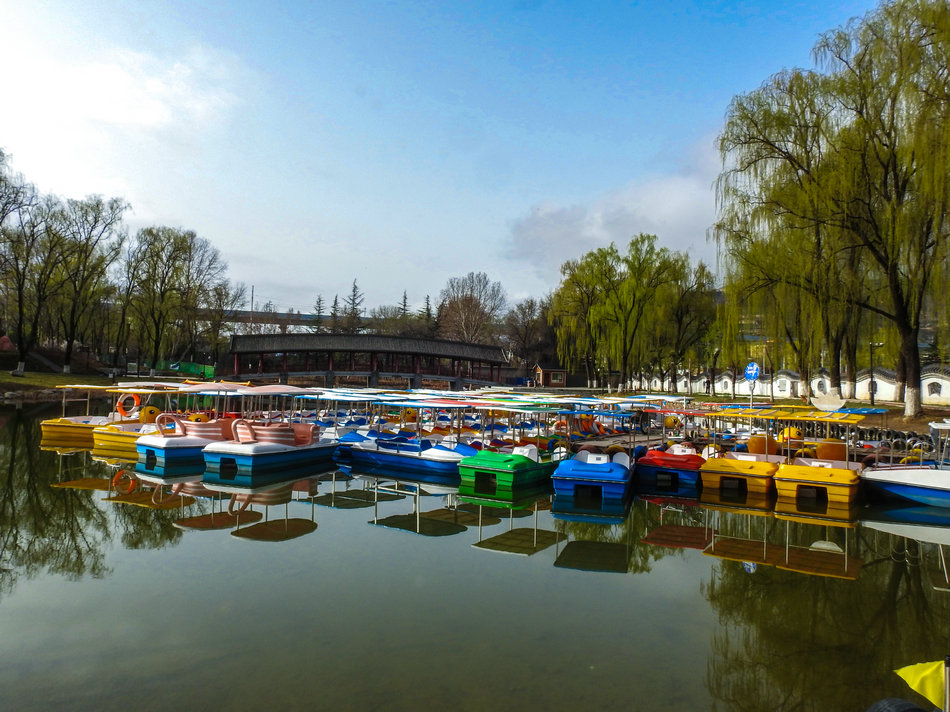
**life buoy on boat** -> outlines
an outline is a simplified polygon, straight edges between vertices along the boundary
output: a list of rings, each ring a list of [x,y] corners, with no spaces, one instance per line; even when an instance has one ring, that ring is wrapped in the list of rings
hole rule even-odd
[[[114,476],[112,480],[112,487],[120,494],[131,494],[137,488],[138,480],[130,473],[126,470],[120,468]]]
[[[116,411],[123,417],[129,417],[141,404],[141,400],[140,395],[133,393],[122,396],[118,401],[116,407]],[[133,400],[133,404],[129,410],[126,410],[125,403],[130,396]]]

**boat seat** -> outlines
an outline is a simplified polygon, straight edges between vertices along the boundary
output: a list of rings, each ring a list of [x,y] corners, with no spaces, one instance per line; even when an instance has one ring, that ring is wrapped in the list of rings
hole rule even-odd
[[[629,468],[630,466],[630,459],[629,455],[625,452],[619,452],[614,454],[612,460],[613,462],[622,466],[622,467]]]
[[[258,423],[252,424],[245,420],[239,420],[232,425],[237,440],[242,443],[253,442],[263,442],[288,445],[295,445],[295,431],[286,423]]]
[[[231,421],[214,421],[202,422],[186,420],[182,420],[180,423],[185,434],[206,439],[219,441],[225,439],[224,427],[221,422],[228,423]],[[227,426],[229,431],[231,427]]]
[[[539,461],[539,456],[537,447],[533,445],[525,446],[514,447],[511,454],[520,455],[535,461]]]
[[[291,426],[294,436],[294,443],[297,445],[309,445],[319,440],[319,426],[311,423],[292,423]]]
[[[257,441],[285,445],[294,445],[296,441],[294,430],[287,423],[275,423],[262,426],[258,425],[253,428],[254,433]]]
[[[574,457],[575,460],[586,463],[591,453],[587,450],[579,450]]]

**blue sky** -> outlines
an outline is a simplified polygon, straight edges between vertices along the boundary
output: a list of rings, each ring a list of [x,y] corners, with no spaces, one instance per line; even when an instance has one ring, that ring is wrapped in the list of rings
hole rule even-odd
[[[320,293],[326,301],[348,294],[354,278],[366,293],[366,307],[398,303],[405,289],[411,305],[436,296],[449,278],[481,270],[504,285],[512,302],[554,290],[561,262],[640,232],[656,233],[663,244],[714,264],[716,251],[704,235],[715,217],[713,182],[721,166],[714,145],[730,100],[787,67],[812,67],[810,51],[818,35],[872,9],[870,2],[434,2],[209,2],[6,0],[0,5],[0,62],[8,69],[0,122],[0,146],[12,156],[12,167],[45,191],[72,198],[95,193],[123,197],[133,205],[127,221],[132,230],[155,223],[192,229],[219,247],[233,280],[255,286],[255,302],[308,311]]]

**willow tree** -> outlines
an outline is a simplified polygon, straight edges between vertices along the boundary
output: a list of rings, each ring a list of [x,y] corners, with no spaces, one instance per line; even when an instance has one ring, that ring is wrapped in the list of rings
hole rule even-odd
[[[598,374],[599,354],[602,347],[602,329],[595,325],[591,317],[594,308],[601,298],[601,287],[589,253],[579,259],[566,261],[560,268],[562,279],[552,296],[549,319],[555,331],[558,357],[568,369],[573,369],[580,365],[584,367],[588,388],[594,385]]]
[[[125,234],[122,224],[123,215],[130,205],[117,198],[106,200],[99,196],[91,196],[83,200],[67,200],[61,212],[60,223],[66,242],[67,256],[63,263],[63,290],[59,315],[64,341],[64,373],[70,373],[73,348],[80,330],[88,321],[93,310],[110,290],[107,277],[111,266],[121,254]]]
[[[138,231],[136,235],[137,248],[141,258],[132,305],[145,341],[150,351],[150,374],[154,375],[163,347],[169,342],[170,332],[182,307],[181,296],[183,284],[183,264],[189,251],[189,243],[196,237],[194,232],[166,227],[149,227]]]
[[[948,180],[947,70],[950,16],[945,2],[898,0],[823,36],[815,49],[827,73],[794,71],[777,74],[756,91],[733,100],[719,146],[727,167],[719,181],[722,214],[718,231],[735,255],[731,238],[749,228],[767,234],[769,247],[794,245],[798,255],[808,255],[810,265],[795,276],[768,274],[809,293],[816,301],[825,341],[836,352],[848,335],[855,306],[892,321],[900,337],[899,367],[906,382],[905,416],[920,413],[920,355],[917,346],[922,308],[936,269],[946,258]]]
[[[950,152],[950,94],[947,67],[950,60],[950,8],[945,1],[907,0],[883,5],[869,15],[821,38],[815,51],[834,77],[833,89],[843,126],[835,137],[847,178],[835,193],[835,218],[853,245],[867,255],[880,274],[888,296],[885,304],[866,306],[892,322],[900,338],[899,363],[905,385],[905,417],[921,413],[919,338],[923,305],[938,265],[947,259]]]
[[[703,261],[694,266],[690,265],[688,257],[685,253],[672,253],[669,280],[660,287],[657,302],[657,308],[653,310],[654,338],[656,361],[660,368],[661,379],[670,374],[673,392],[677,391],[677,374],[688,354],[696,349],[706,336],[715,317],[715,302],[713,298],[714,277]]]
[[[640,233],[629,241],[626,253],[621,254],[614,244],[594,251],[590,255],[601,282],[602,298],[592,309],[591,317],[595,325],[599,323],[607,327],[609,351],[620,368],[620,382],[628,385],[636,347],[641,347],[646,334],[641,332],[641,327],[646,325],[649,313],[656,307],[658,295],[662,286],[670,281],[674,274],[676,262],[672,252],[666,248],[657,247],[656,235]]]
[[[220,304],[221,300],[228,301],[230,297],[230,289],[225,278],[227,263],[208,239],[197,236],[183,241],[180,256],[180,265],[178,297],[180,308],[177,320],[178,331],[174,345],[170,350],[171,358],[194,361],[199,340],[207,336],[208,310],[213,304]]]

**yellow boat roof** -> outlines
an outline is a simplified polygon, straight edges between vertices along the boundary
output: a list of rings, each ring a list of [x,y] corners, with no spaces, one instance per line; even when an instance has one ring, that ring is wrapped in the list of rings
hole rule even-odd
[[[834,411],[830,412],[813,409],[805,410],[800,407],[791,406],[787,407],[777,408],[758,408],[726,409],[713,413],[724,417],[758,419],[798,421],[803,422],[832,423],[855,424],[863,420],[865,415],[860,414]]]
[[[66,384],[64,385],[58,385],[55,387],[61,389],[94,390],[106,391],[115,387],[111,384],[103,385],[77,384]]]

